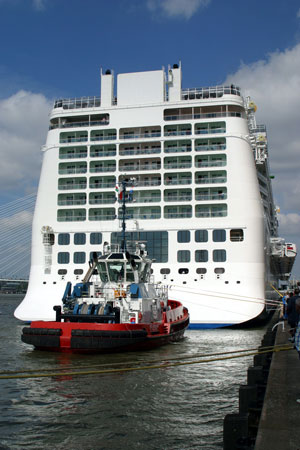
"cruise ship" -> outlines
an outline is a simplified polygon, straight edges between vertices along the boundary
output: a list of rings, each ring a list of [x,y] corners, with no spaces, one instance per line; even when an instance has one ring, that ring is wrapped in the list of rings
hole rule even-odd
[[[241,324],[261,316],[270,302],[278,299],[279,280],[288,279],[296,254],[296,247],[278,236],[278,224],[273,200],[268,160],[268,145],[265,125],[256,125],[255,114],[256,107],[250,98],[244,98],[236,85],[183,89],[181,63],[158,70],[118,74],[115,85],[113,70],[101,71],[101,96],[64,99],[54,101],[46,143],[42,148],[43,161],[33,222],[31,270],[27,294],[14,313],[17,318],[25,321],[55,319],[53,307],[61,303],[67,282],[76,283],[81,280],[94,251],[100,256],[104,248],[121,242],[120,215],[123,180],[127,182],[127,240],[144,242],[153,261],[154,281],[169,285],[169,298],[181,301],[189,310],[192,328],[210,328]]]

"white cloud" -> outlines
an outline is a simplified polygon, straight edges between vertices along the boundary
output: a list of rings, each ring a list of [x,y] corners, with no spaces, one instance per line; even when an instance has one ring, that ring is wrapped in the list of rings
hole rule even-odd
[[[271,173],[275,175],[273,182],[273,191],[275,199],[281,210],[279,234],[287,240],[295,241],[300,250],[300,115],[299,111],[300,99],[300,43],[292,48],[272,53],[264,60],[249,65],[241,64],[240,68],[236,73],[229,76],[225,82],[238,84],[242,88],[244,95],[251,95],[258,108],[256,115],[258,124],[263,123],[267,126],[269,149],[269,158]],[[300,260],[297,269],[300,273]]]
[[[147,6],[150,11],[154,12],[158,12],[170,18],[183,17],[188,20],[202,7],[206,7],[212,0],[147,0]]]
[[[7,99],[0,100],[0,148],[1,168],[0,189],[2,193],[9,192],[18,192],[18,196],[21,197],[27,192],[36,189],[36,185],[40,170],[41,162],[41,153],[40,149],[45,140],[49,118],[48,116],[52,103],[41,94],[35,94],[21,90]]]

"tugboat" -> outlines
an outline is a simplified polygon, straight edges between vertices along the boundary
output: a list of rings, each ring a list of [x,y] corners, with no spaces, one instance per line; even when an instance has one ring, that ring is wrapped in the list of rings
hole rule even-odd
[[[84,279],[72,288],[71,282],[67,283],[61,306],[55,306],[56,316],[56,321],[32,321],[30,327],[23,327],[21,340],[41,350],[78,353],[109,352],[151,349],[172,342],[182,339],[185,331],[189,324],[189,317],[188,310],[178,301],[168,299],[168,287],[160,283],[156,285],[152,280],[151,268],[152,260],[148,257],[144,243],[135,243],[135,248],[130,249],[126,242],[126,182],[122,181],[122,240],[120,246],[111,247],[105,242],[103,248],[103,255],[98,257],[95,252]]]

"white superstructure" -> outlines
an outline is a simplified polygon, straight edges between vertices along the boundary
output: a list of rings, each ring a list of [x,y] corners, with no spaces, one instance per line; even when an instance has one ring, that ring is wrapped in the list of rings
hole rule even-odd
[[[117,97],[114,96],[114,75],[109,71],[101,74],[101,97],[56,100],[50,118],[50,126],[46,143],[33,225],[32,259],[28,293],[14,314],[21,320],[54,319],[53,307],[61,301],[67,280],[74,283],[81,279],[85,271],[92,252],[102,252],[104,243],[116,243],[120,233],[118,187],[125,178],[133,186],[127,201],[127,228],[129,239],[146,241],[149,256],[155,259],[153,266],[155,280],[169,284],[169,298],[181,301],[189,309],[192,327],[210,327],[241,323],[258,316],[265,309],[265,299],[274,298],[277,294],[269,285],[277,286],[277,280],[281,277],[275,241],[277,237],[277,222],[268,169],[268,153],[265,127],[255,125],[255,104],[241,96],[239,88],[233,85],[181,90],[182,67],[175,65],[167,70],[122,74],[117,76]],[[288,255],[293,262],[296,248]]]

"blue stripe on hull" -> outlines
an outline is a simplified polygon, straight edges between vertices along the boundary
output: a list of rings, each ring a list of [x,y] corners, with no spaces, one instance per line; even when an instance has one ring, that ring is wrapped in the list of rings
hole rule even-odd
[[[211,329],[224,327],[228,327],[234,325],[234,324],[227,323],[223,324],[217,323],[190,323],[188,329]]]

